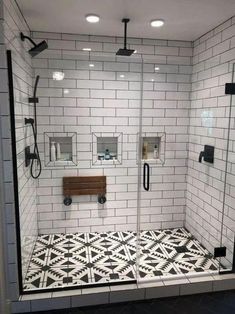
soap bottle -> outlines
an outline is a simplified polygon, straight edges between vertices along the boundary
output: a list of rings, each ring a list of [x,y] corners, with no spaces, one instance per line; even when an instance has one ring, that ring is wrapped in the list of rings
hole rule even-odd
[[[106,149],[105,152],[105,160],[109,160],[110,158],[110,154],[109,149]]]
[[[58,141],[56,144],[56,149],[57,155],[56,153],[57,160],[60,160],[61,158],[61,153],[60,144]]]
[[[158,158],[158,146],[159,145],[155,144],[153,154],[153,158],[156,159]]]
[[[143,157],[141,158],[146,159],[148,158],[148,142],[144,142],[143,145],[143,150],[142,155]]]
[[[56,159],[56,151],[55,142],[51,142],[51,146],[50,150],[51,160],[52,161],[54,162]]]

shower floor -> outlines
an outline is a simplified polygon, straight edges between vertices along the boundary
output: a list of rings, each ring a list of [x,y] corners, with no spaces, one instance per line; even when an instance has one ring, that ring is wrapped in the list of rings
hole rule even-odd
[[[105,284],[120,281],[129,281],[136,278],[136,232],[127,231],[126,232],[83,233],[40,235],[37,239],[26,276],[24,284],[24,290],[30,290],[59,288],[73,286],[84,286],[92,284]],[[219,263],[213,257],[188,231],[183,228],[172,229],[145,231],[140,232],[140,252],[139,277],[147,279],[158,276],[163,276],[181,274],[192,272],[210,272],[219,270]]]

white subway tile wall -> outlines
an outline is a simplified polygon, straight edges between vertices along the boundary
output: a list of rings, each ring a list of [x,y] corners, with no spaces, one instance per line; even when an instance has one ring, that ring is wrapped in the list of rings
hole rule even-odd
[[[227,246],[227,256],[222,261],[223,265],[231,269],[232,264],[235,226],[234,217],[235,210],[234,205],[234,167],[232,164],[234,161],[234,103],[232,112],[231,129],[228,158],[228,172],[226,184],[225,204],[223,208],[225,181],[225,172],[226,168],[228,128],[229,124],[229,112],[231,96],[225,94],[225,83],[232,82],[233,66],[235,59],[235,51],[232,46],[235,39],[235,35],[234,20],[230,19],[194,42],[191,103],[189,130],[189,149],[186,206],[186,213],[185,226],[212,254],[214,251],[214,247]],[[215,146],[215,160],[213,165],[198,162],[199,153],[203,150],[205,144]]]
[[[29,30],[14,1],[3,1],[3,9],[4,19],[3,24],[5,48],[2,52],[4,61],[6,62],[6,49],[10,49],[12,53],[12,57],[15,110],[16,138],[18,183],[19,193],[19,212],[21,236],[22,272],[23,279],[27,270],[31,255],[38,232],[37,221],[36,194],[36,182],[30,177],[29,170],[24,165],[24,148],[26,144],[32,145],[33,140],[30,128],[24,126],[24,118],[32,116],[33,109],[28,103],[28,99],[32,94],[32,75],[31,58],[27,51],[30,46],[21,42],[19,35],[20,31],[24,32],[25,34],[29,35]],[[2,110],[2,127],[4,131],[2,134],[3,138],[4,162],[5,199],[6,205],[5,210],[11,212],[6,214],[9,219],[7,222],[7,239],[9,246],[9,251],[13,250],[15,246],[15,224],[13,212],[13,205],[14,195],[12,181],[13,170],[12,168],[11,149],[6,146],[10,144],[9,110]],[[9,263],[10,283],[10,292],[16,295],[17,271],[17,262],[14,257]],[[7,72],[1,74],[1,92],[8,93],[7,76]],[[7,108],[9,101],[3,98],[2,105],[2,109]]]
[[[137,216],[137,135],[139,129],[142,65],[139,55],[132,58],[115,58],[115,52],[120,46],[118,38],[113,38],[110,44],[110,38],[88,36],[82,41],[77,40],[75,36],[55,34],[54,40],[51,34],[33,32],[34,40],[47,39],[50,53],[46,51],[33,60],[35,75],[41,74],[39,93],[40,101],[38,108],[39,144],[44,164],[44,132],[50,128],[50,132],[78,132],[77,167],[61,170],[43,166],[43,174],[39,180],[38,198],[39,222],[39,233],[47,233],[79,231],[98,231],[105,227],[109,231],[136,230]],[[168,41],[158,42],[139,39],[138,45],[132,44],[138,52],[145,55],[143,67],[143,132],[166,133],[165,156],[166,154],[165,166],[151,163],[151,192],[142,192],[141,229],[147,229],[175,227],[182,227],[184,223],[188,132],[191,80],[191,65],[192,48],[189,42],[180,42],[178,48],[175,42]],[[63,206],[62,177],[68,175],[98,175],[107,175],[107,203],[103,207],[98,204],[96,197],[73,197],[73,205],[69,207]],[[94,132],[110,133],[123,133],[122,160],[120,164],[92,165],[92,136]],[[51,73],[59,68],[66,74],[63,81],[53,81]],[[79,54],[79,50],[88,45],[94,53]],[[47,188],[47,193],[39,188]],[[161,64],[153,63],[155,59]],[[157,59],[160,54],[163,59]],[[69,89],[65,95],[65,89]]]

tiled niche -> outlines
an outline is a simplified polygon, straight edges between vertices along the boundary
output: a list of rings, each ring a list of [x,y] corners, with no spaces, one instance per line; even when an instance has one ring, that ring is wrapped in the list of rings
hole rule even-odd
[[[93,133],[92,136],[92,146],[93,150],[92,153],[93,165],[110,165],[121,164],[122,162],[122,145],[123,137],[122,133],[107,133],[104,132],[100,133]]]
[[[163,165],[165,161],[165,133],[161,133],[157,132],[155,133],[151,133],[143,132],[142,135],[142,145],[140,155],[141,153],[141,160],[153,164],[158,164]]]
[[[77,138],[76,133],[71,133],[67,132],[61,133],[49,132],[51,133],[48,132],[44,133],[45,153],[45,166],[47,167],[68,166],[76,166],[77,164],[76,159],[77,161],[76,151],[77,153],[76,145],[77,141],[76,136]],[[56,154],[56,160],[54,161],[51,160],[51,146],[52,142],[55,142]],[[58,156],[57,147],[57,143],[61,144],[60,145],[60,156]]]

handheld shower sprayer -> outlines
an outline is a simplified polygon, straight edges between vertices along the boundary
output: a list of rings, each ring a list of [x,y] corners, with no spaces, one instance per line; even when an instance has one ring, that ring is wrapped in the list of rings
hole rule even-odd
[[[30,153],[30,148],[28,145],[25,149],[25,166],[27,167],[30,165],[30,173],[33,178],[36,179],[40,176],[42,170],[42,166],[40,158],[37,140],[37,118],[36,105],[38,102],[38,98],[36,97],[36,93],[39,80],[39,75],[36,77],[34,89],[33,97],[29,99],[29,103],[33,103],[34,107],[34,119],[32,118],[25,118],[25,125],[31,125],[33,132],[34,142],[34,146],[33,153]],[[38,167],[36,176],[34,173],[35,162],[37,159],[37,165]],[[30,163],[30,161],[31,162],[31,166]]]

